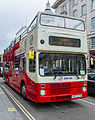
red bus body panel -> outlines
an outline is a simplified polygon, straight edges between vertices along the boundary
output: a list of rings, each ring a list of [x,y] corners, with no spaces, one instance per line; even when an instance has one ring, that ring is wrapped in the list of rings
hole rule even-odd
[[[83,98],[87,97],[87,92],[83,92],[83,90],[82,90],[84,86],[85,83],[86,85],[86,89],[87,87],[87,81],[70,82],[66,82],[54,83],[36,83],[28,77],[26,73],[24,72],[14,71],[12,72],[13,76],[11,77],[9,77],[9,79],[8,84],[12,87],[18,92],[20,93],[20,90],[21,80],[25,80],[24,81],[26,88],[26,97],[35,102],[36,103],[52,102],[65,101],[70,100]],[[43,96],[40,95],[40,90],[45,90],[46,92],[47,93]],[[41,85],[44,84],[45,88],[41,88]],[[73,95],[75,96],[73,99],[72,96]],[[82,96],[78,96],[77,98],[77,95],[81,95]]]
[[[26,73],[19,73],[19,77],[18,79],[16,75],[16,81],[14,81],[14,84],[9,81],[9,83],[14,89],[20,93],[20,88],[21,80],[25,80],[24,81],[26,88],[26,94],[27,98],[28,98],[36,103],[39,102],[39,103],[50,102],[65,101],[70,100],[83,98],[87,97],[87,92],[83,92],[83,90],[82,90],[84,86],[85,83],[87,85],[87,81],[70,82],[52,83],[36,83],[29,78]],[[46,92],[47,93],[43,96],[40,95],[40,90],[45,90]],[[41,88],[41,85],[44,84],[45,88]],[[76,97],[72,98],[72,96],[73,95]],[[82,95],[77,97],[78,96],[75,95]],[[14,77],[13,79],[15,79]],[[87,86],[85,87],[87,88]]]
[[[35,102],[41,102],[39,103],[43,102],[41,103],[46,102],[50,102],[65,101],[70,100],[83,98],[87,97],[87,92],[83,92],[82,87],[83,89],[84,83],[85,82],[65,82],[67,83],[63,82],[65,83],[35,83],[37,88],[37,97]],[[44,90],[46,91],[46,94],[43,96],[40,95],[41,85],[42,84],[46,85],[45,86]],[[72,98],[72,96],[73,95],[76,97]],[[81,95],[80,97],[78,96],[77,98],[77,95]]]

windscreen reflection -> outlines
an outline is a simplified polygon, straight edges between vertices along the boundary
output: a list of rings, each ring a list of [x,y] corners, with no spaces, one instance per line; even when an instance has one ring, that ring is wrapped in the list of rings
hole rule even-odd
[[[60,76],[61,75],[81,75],[81,72],[84,72],[85,75],[86,71],[85,56],[83,55],[75,55],[71,54],[55,53],[40,53],[39,56],[39,72],[41,76],[55,76],[56,74]]]

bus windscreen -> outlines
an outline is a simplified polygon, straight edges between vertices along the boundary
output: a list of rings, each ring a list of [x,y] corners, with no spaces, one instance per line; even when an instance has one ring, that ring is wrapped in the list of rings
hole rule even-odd
[[[86,74],[86,69],[85,60],[85,56],[83,55],[72,54],[58,53],[40,53],[39,56],[39,72],[41,76],[55,76],[56,74],[61,75],[81,75],[83,74],[81,73]]]

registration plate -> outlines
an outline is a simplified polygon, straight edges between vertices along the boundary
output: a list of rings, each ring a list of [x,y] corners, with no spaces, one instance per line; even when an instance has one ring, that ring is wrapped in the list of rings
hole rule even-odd
[[[77,98],[82,97],[82,94],[77,94],[79,95],[72,95],[72,98]]]

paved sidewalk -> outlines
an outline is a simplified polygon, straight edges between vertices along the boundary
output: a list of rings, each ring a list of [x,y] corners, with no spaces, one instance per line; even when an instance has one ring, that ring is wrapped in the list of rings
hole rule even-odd
[[[1,87],[1,84],[0,86],[0,120],[23,120],[19,114],[16,110],[15,108],[6,95],[3,91]],[[2,78],[0,78],[0,83],[2,80]]]

